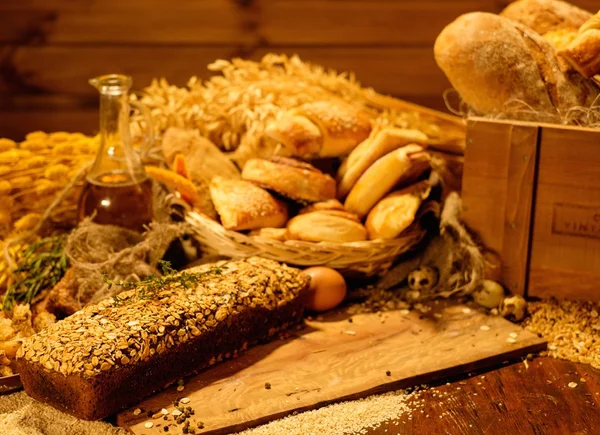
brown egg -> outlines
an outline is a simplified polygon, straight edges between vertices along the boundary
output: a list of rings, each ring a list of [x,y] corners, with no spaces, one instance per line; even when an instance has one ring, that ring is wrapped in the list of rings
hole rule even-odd
[[[322,312],[334,308],[342,302],[346,294],[347,287],[344,278],[340,273],[333,269],[325,267],[312,267],[302,271],[311,278],[307,308],[313,311]]]

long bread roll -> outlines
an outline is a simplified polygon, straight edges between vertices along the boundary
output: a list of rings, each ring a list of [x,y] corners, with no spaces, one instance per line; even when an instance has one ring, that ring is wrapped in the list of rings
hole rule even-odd
[[[338,172],[338,198],[345,198],[362,174],[378,159],[391,151],[412,143],[416,144],[425,145],[429,138],[423,133],[417,130],[394,128],[384,128],[371,137],[364,141],[356,147],[342,164]]]
[[[539,112],[556,117],[570,109],[577,106],[589,107],[598,95],[599,89],[578,74],[566,74],[560,68],[553,46],[541,36],[521,24],[493,14],[476,12],[463,15],[445,28],[437,38],[434,49],[436,61],[465,102],[479,114],[488,115],[510,114],[514,119],[539,120]],[[528,110],[513,111],[508,106],[515,103]]]
[[[367,169],[354,186],[347,197],[344,206],[347,211],[354,213],[363,219],[378,201],[397,186],[401,187],[410,184],[423,174],[430,166],[430,155],[419,145],[408,145],[389,153],[379,159]]]

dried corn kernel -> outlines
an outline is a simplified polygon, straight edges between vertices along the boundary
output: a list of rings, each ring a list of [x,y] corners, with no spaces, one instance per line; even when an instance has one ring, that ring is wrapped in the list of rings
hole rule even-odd
[[[2,152],[7,151],[16,147],[16,142],[10,139],[4,138],[0,138],[0,152]]]
[[[59,180],[67,178],[69,173],[69,167],[64,164],[57,164],[50,166],[46,169],[43,176],[51,180]]]
[[[50,141],[54,143],[60,143],[69,140],[70,134],[67,132],[58,131],[60,132],[54,132],[49,134],[48,136]]]
[[[16,231],[24,231],[33,229],[39,222],[42,216],[38,213],[29,213],[21,218],[15,222],[14,227]]]
[[[11,182],[6,180],[2,180],[1,182],[0,180],[0,196],[4,196],[9,194],[11,191],[13,186],[12,186]]]
[[[26,140],[46,140],[49,138],[48,137],[47,133],[40,131],[35,131],[29,133],[25,136]]]
[[[38,140],[26,140],[20,144],[20,148],[26,150],[35,151],[39,151],[47,148],[48,144],[44,141]]]

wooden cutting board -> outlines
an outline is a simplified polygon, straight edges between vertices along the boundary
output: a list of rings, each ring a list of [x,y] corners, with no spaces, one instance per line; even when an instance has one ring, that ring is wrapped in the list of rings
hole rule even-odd
[[[330,313],[320,320],[306,321],[306,328],[293,334],[291,338],[254,347],[238,358],[216,365],[185,381],[185,389],[180,392],[173,386],[150,397],[138,405],[117,415],[117,423],[137,435],[165,434],[163,425],[172,424],[168,433],[181,433],[171,416],[168,421],[146,417],[147,411],[158,412],[164,407],[171,413],[175,398],[187,397],[195,415],[190,420],[204,423],[205,429],[196,433],[230,433],[273,420],[296,411],[312,409],[332,402],[363,397],[373,394],[421,384],[492,365],[546,348],[543,340],[498,316],[491,317],[462,305],[440,303],[427,313],[395,311],[383,314],[364,314],[351,316],[341,312]],[[134,408],[142,408],[144,412],[135,417]],[[147,422],[153,422],[153,428],[144,427]],[[270,390],[264,386],[268,381]]]

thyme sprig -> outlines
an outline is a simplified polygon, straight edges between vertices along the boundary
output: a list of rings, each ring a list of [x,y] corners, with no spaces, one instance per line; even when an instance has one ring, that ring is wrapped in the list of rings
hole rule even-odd
[[[3,297],[2,306],[3,310],[8,311],[12,310],[15,302],[29,304],[40,291],[55,286],[65,274],[69,264],[64,248],[68,235],[60,235],[44,238],[31,244],[23,251],[20,264],[12,273],[17,277],[17,281],[9,287]]]
[[[216,266],[203,272],[191,273],[185,271],[179,272],[172,268],[170,262],[166,261],[160,260],[159,265],[162,276],[153,274],[139,281],[113,281],[103,274],[103,279],[110,289],[114,286],[120,287],[123,291],[128,290],[136,290],[136,293],[130,297],[122,297],[118,295],[113,295],[114,304],[117,306],[141,300],[155,299],[161,291],[169,288],[180,287],[187,290],[205,280],[210,276],[221,275],[225,265]]]

